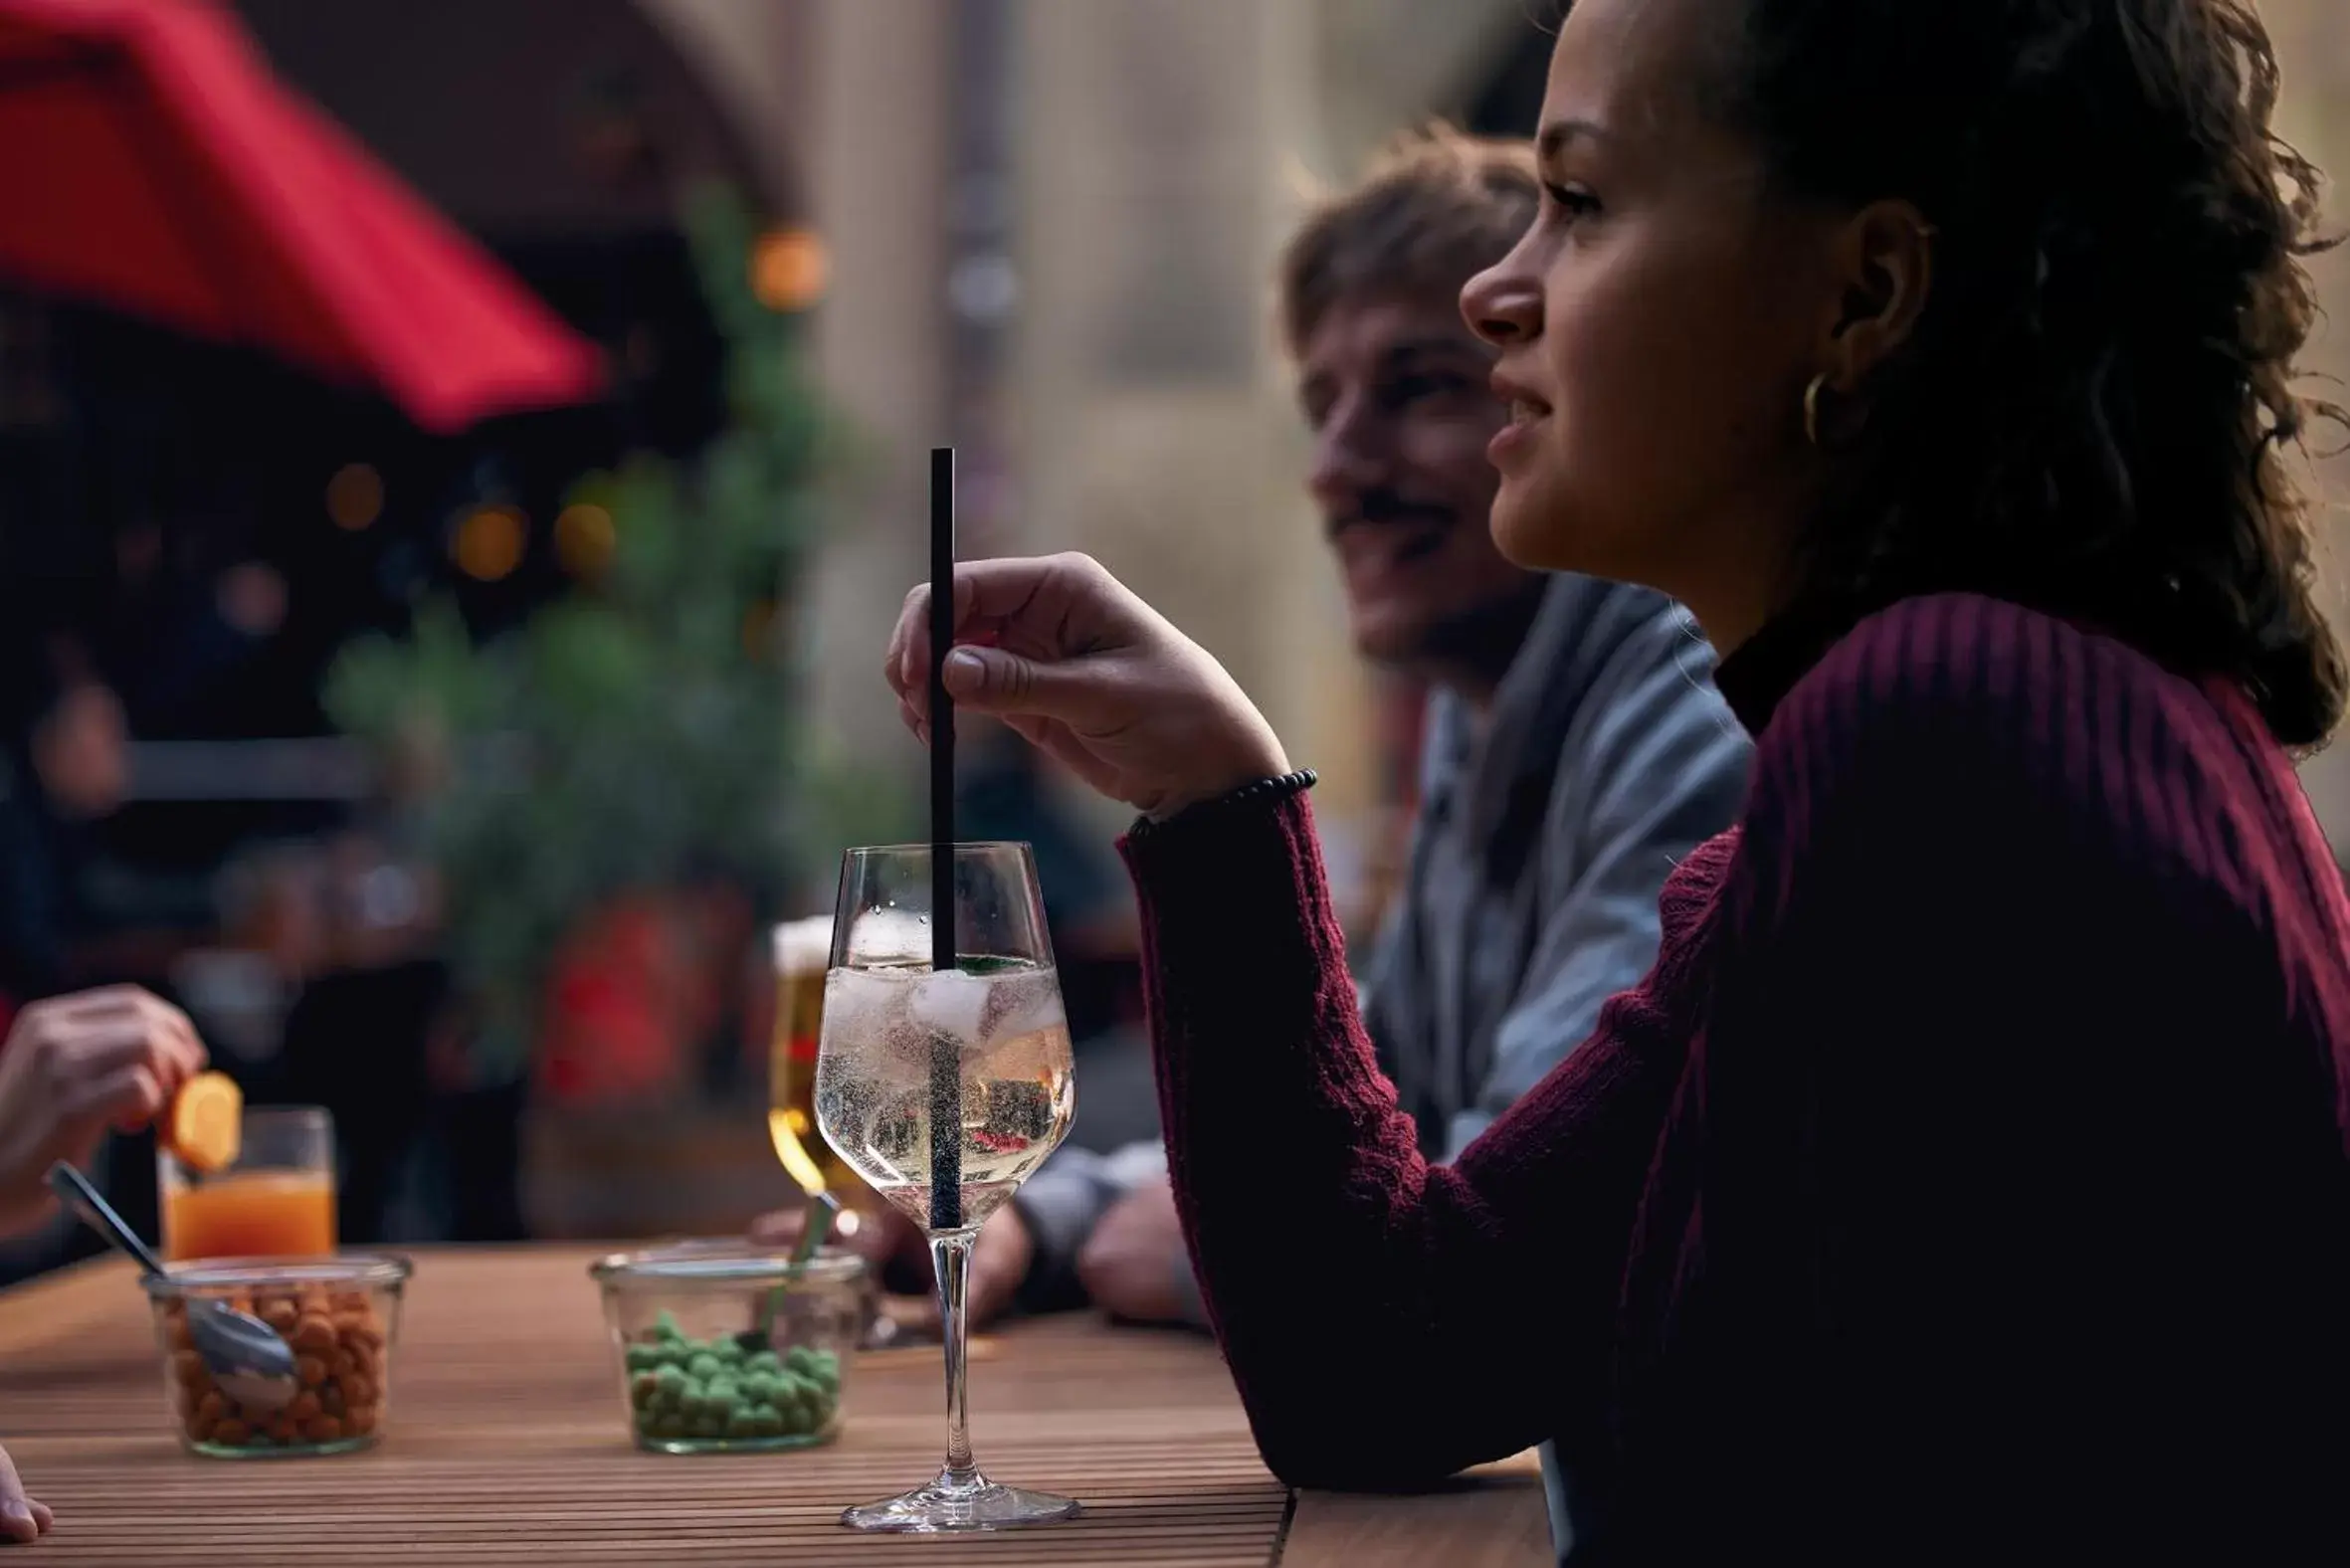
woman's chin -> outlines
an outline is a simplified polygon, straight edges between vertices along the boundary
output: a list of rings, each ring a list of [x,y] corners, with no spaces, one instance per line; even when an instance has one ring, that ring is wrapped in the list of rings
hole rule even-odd
[[[1499,553],[1513,564],[1532,570],[1553,571],[1578,570],[1561,507],[1546,502],[1538,489],[1521,480],[1503,479],[1490,512],[1490,534]]]

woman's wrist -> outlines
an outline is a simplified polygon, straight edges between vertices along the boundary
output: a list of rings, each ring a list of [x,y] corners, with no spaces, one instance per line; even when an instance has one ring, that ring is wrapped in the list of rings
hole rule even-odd
[[[1131,831],[1139,837],[1183,819],[1189,821],[1260,805],[1269,805],[1313,788],[1319,775],[1311,768],[1256,775],[1240,779],[1211,794],[1191,798],[1143,815]]]
[[[1162,823],[1265,780],[1279,778],[1291,772],[1290,763],[1277,737],[1259,715],[1251,713],[1254,724],[1217,742],[1199,747],[1191,777],[1169,780],[1173,787],[1141,810],[1144,822]]]

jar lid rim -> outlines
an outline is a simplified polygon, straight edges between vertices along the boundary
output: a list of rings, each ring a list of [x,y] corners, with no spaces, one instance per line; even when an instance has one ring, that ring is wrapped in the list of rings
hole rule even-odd
[[[141,1282],[150,1297],[176,1296],[192,1290],[244,1289],[311,1285],[330,1287],[380,1286],[401,1284],[415,1273],[412,1260],[396,1254],[355,1253],[299,1257],[222,1257],[167,1264],[163,1274],[144,1276]]]
[[[748,1243],[680,1243],[605,1255],[590,1265],[590,1274],[606,1284],[717,1285],[762,1282],[789,1284],[805,1282],[836,1283],[857,1279],[866,1271],[865,1259],[850,1250],[828,1246],[795,1270],[788,1251]]]

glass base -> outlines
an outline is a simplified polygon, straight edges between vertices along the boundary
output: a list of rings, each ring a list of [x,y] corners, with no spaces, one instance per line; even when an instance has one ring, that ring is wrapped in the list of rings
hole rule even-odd
[[[842,1524],[860,1530],[917,1533],[976,1532],[1046,1524],[1074,1518],[1081,1507],[1075,1499],[994,1483],[974,1470],[960,1473],[944,1470],[932,1482],[896,1497],[849,1508],[842,1514]]]
[[[682,1457],[709,1455],[735,1455],[789,1452],[829,1445],[837,1439],[840,1428],[837,1421],[814,1433],[772,1438],[742,1439],[671,1439],[636,1436],[636,1447],[642,1451]]]
[[[283,1444],[266,1441],[243,1445],[223,1445],[207,1441],[185,1440],[183,1445],[188,1452],[209,1459],[237,1461],[277,1461],[331,1457],[358,1453],[376,1447],[381,1441],[381,1432],[375,1432],[330,1442]]]

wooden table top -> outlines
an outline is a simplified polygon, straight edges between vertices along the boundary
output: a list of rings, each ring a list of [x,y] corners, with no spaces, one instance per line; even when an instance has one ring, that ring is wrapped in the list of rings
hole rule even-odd
[[[1201,1568],[1362,1568],[1443,1563],[1454,1568],[1535,1568],[1551,1561],[1539,1477],[1525,1461],[1499,1466],[1438,1493],[1398,1498],[1287,1492],[1263,1469],[1215,1348],[1192,1335],[1109,1328],[1081,1314],[1037,1320],[980,1336],[972,1350],[970,1405],[975,1452],[995,1478],[1078,1496],[1086,1510],[1067,1525],[984,1536],[914,1538],[857,1534],[837,1524],[841,1507],[911,1487],[934,1473],[943,1442],[943,1378],[935,1345],[862,1356],[849,1373],[847,1428],[831,1447],[783,1455],[684,1459],[641,1454],[628,1444],[588,1248],[419,1249],[393,1360],[385,1443],[368,1454],[321,1460],[237,1463],[189,1458],[176,1447],[145,1303],[123,1263],[100,1261],[0,1294],[0,1434],[33,1493],[59,1510],[59,1529],[35,1546],[5,1550],[4,1563],[162,1568],[179,1565],[434,1563],[448,1568],[624,1562],[892,1568],[897,1564],[1197,1565]]]

